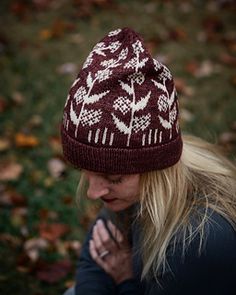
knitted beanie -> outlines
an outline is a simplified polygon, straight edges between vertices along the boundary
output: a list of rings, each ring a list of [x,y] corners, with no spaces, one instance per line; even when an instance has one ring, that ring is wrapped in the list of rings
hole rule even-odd
[[[158,61],[153,59],[143,43],[143,39],[135,32],[129,28],[123,28],[111,32],[100,41],[92,50],[71,87],[65,105],[61,133],[63,152],[66,159],[76,167],[101,173],[116,174],[131,174],[163,169],[172,166],[179,160],[182,150],[182,141],[178,121],[178,105],[177,96],[172,76],[168,68]]]

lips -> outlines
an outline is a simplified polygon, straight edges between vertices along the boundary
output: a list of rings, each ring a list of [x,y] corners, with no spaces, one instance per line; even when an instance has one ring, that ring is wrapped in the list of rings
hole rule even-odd
[[[104,202],[109,203],[113,202],[118,199],[115,198],[111,199],[101,198]]]

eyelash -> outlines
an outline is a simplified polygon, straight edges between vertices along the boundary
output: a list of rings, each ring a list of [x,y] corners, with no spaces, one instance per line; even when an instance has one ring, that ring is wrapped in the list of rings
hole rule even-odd
[[[110,180],[108,181],[112,184],[118,184],[122,182],[122,177],[118,178],[120,179],[114,180]]]

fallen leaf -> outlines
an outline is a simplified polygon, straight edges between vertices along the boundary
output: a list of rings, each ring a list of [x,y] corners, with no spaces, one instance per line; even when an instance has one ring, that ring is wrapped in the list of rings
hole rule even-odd
[[[75,253],[77,257],[79,257],[81,250],[82,246],[80,242],[76,240],[72,240],[74,241],[66,241],[67,243],[67,248],[72,251],[74,252],[74,255]]]
[[[41,116],[37,115],[33,115],[30,119],[29,122],[29,126],[32,127],[39,127],[41,126],[43,121]]]
[[[53,186],[55,181],[55,179],[51,177],[46,177],[48,178],[44,179],[44,186],[48,188]]]
[[[236,76],[234,76],[231,78],[231,82],[233,86],[236,86]]]
[[[29,8],[27,4],[22,1],[19,0],[17,1],[18,0],[14,1],[10,4],[10,10],[13,14],[21,19],[24,19],[29,11]]]
[[[213,41],[219,39],[218,36],[219,33],[223,31],[224,25],[221,19],[216,15],[210,15],[206,18],[204,19],[202,24],[207,36],[207,40],[209,41]]]
[[[183,78],[179,78],[177,77],[174,79],[175,83],[175,88],[176,86],[177,93],[182,94],[183,94],[190,97],[191,96],[194,94],[194,89],[186,84],[186,82]]]
[[[26,253],[32,262],[38,260],[39,256],[39,252],[40,250],[44,250],[48,248],[49,246],[49,244],[47,240],[42,238],[34,238],[27,240],[24,244],[24,249]]]
[[[48,8],[52,2],[54,0],[32,0],[32,2],[34,6],[37,10],[44,10]]]
[[[57,73],[62,74],[76,74],[78,70],[78,66],[74,63],[65,63],[61,65],[57,68]]]
[[[54,245],[55,245],[56,251],[56,252],[62,256],[67,256],[68,254],[68,248],[65,242],[60,240],[57,240]]]
[[[39,141],[35,136],[23,134],[24,133],[17,133],[15,136],[15,142],[16,146],[21,147],[34,147],[38,145],[39,143]]]
[[[216,70],[214,65],[210,60],[206,60],[202,62],[199,66],[199,67],[195,73],[194,76],[200,78],[204,77],[208,77],[208,76],[212,75],[212,73],[216,72]]]
[[[4,138],[0,138],[0,152],[3,151],[8,150],[10,148],[11,144],[9,140],[10,139]]]
[[[39,32],[39,35],[40,39],[45,40],[51,39],[54,38],[59,38],[63,36],[67,31],[72,31],[75,29],[75,25],[72,23],[67,23],[60,19],[56,19],[52,24],[51,27],[43,29]]]
[[[180,116],[181,120],[185,121],[186,122],[191,122],[193,121],[195,117],[194,116],[189,110],[182,108],[180,112]]]
[[[19,227],[25,225],[26,221],[26,217],[28,213],[28,209],[25,207],[18,207],[11,210],[11,222],[14,226]]]
[[[234,121],[231,126],[231,129],[235,131],[236,133],[236,121]]]
[[[75,202],[74,198],[71,196],[64,196],[63,199],[63,204],[68,205],[73,205]]]
[[[68,232],[69,232],[69,226],[65,224],[60,223],[56,223],[48,224],[43,222],[39,224],[39,231],[40,237],[46,239],[51,242],[53,242],[55,241]]]
[[[27,226],[25,225],[23,225],[20,229],[21,235],[26,238],[27,237],[29,236],[29,230]]]
[[[50,29],[44,29],[40,31],[39,34],[39,38],[42,40],[47,40],[52,38],[52,33]]]
[[[10,246],[17,247],[21,245],[22,243],[21,239],[8,233],[1,233],[0,236],[0,240],[1,242],[5,242],[9,244]]]
[[[60,177],[64,174],[66,167],[66,166],[60,159],[56,158],[53,158],[48,161],[48,169],[50,173],[50,174],[53,178],[57,178],[56,179]]]
[[[16,91],[12,93],[12,99],[15,103],[15,104],[19,105],[23,105],[25,102],[25,98],[21,92]]]
[[[7,104],[5,100],[1,95],[0,98],[0,113],[4,112],[6,108]]]
[[[234,67],[236,66],[236,57],[226,53],[222,53],[219,58],[220,62],[221,62],[226,65]]]
[[[10,196],[11,201],[12,205],[20,207],[28,205],[27,204],[27,200],[24,196],[13,189],[10,189],[7,191]]]
[[[181,28],[175,28],[171,30],[170,30],[169,34],[169,38],[172,40],[179,41],[185,40],[187,39],[187,35],[186,31]]]
[[[17,180],[20,176],[23,170],[23,167],[19,164],[12,162],[7,162],[3,163],[0,163],[0,180],[3,181]]]
[[[58,219],[58,213],[54,211],[49,210],[46,208],[42,208],[40,209],[38,214],[39,214],[40,219],[45,221],[46,220],[54,220],[54,221]]]
[[[185,65],[185,69],[187,73],[189,73],[193,75],[197,75],[196,74],[199,68],[199,64],[196,60],[192,60],[190,61]]]
[[[54,152],[54,153],[62,155],[62,148],[61,141],[60,137],[56,136],[52,136],[54,137],[50,137],[49,140],[49,144],[50,146]]]
[[[44,281],[52,284],[61,281],[61,279],[62,279],[68,275],[68,274],[72,269],[72,265],[70,261],[68,260],[63,260],[53,263],[50,264],[45,262],[41,262],[36,269],[36,276],[38,280]]]
[[[82,44],[84,41],[84,37],[79,33],[74,33],[76,34],[71,34],[70,37],[70,41],[75,44]]]

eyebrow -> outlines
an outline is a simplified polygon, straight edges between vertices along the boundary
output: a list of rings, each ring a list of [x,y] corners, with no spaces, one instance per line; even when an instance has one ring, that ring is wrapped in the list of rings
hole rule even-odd
[[[107,179],[112,179],[113,177],[118,178],[122,177],[122,175],[120,174],[115,175],[109,174],[104,174],[106,173],[102,174],[99,174],[102,176],[106,178]]]

